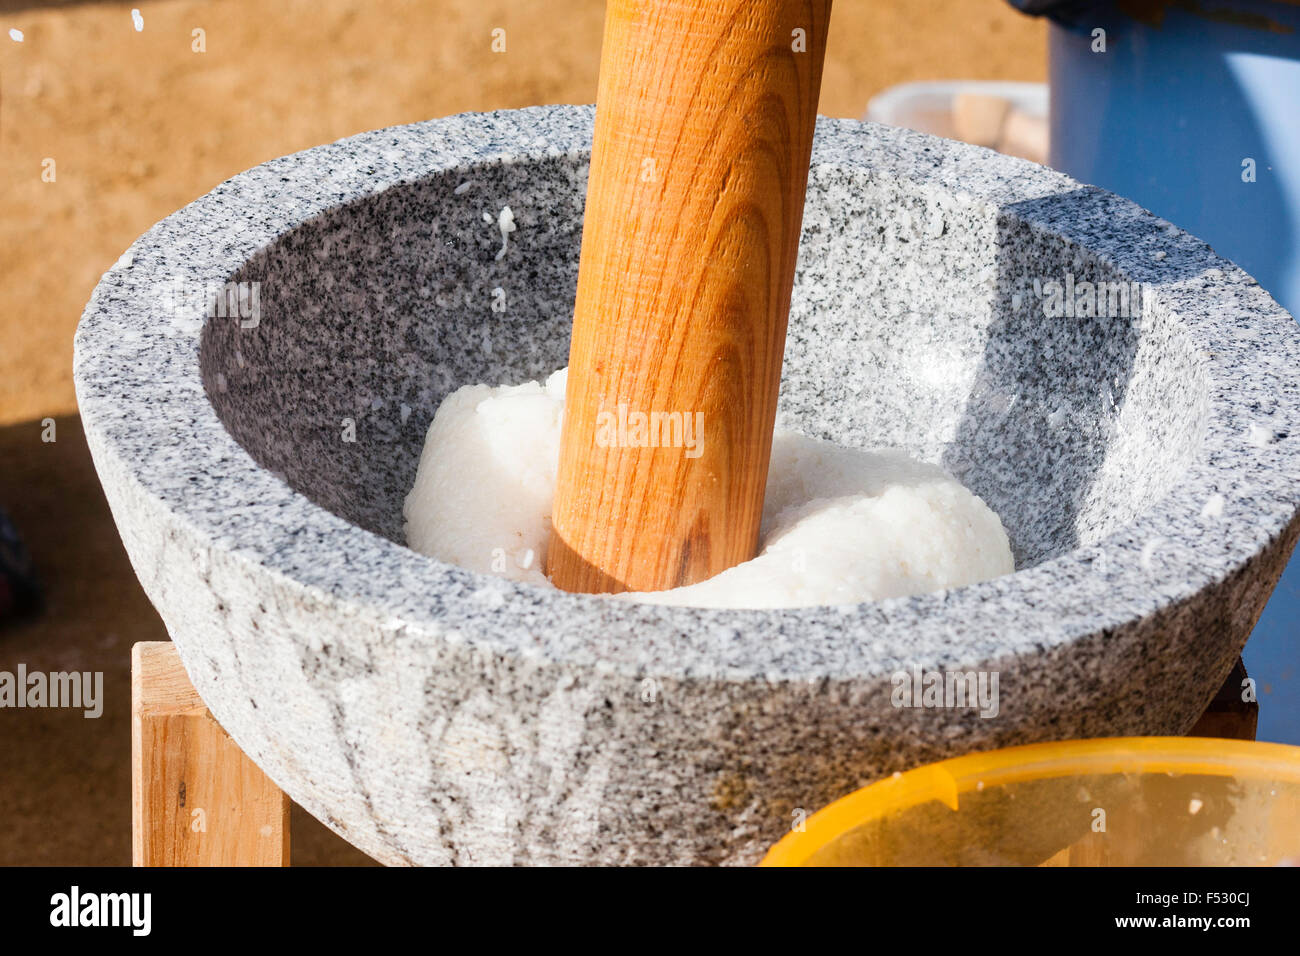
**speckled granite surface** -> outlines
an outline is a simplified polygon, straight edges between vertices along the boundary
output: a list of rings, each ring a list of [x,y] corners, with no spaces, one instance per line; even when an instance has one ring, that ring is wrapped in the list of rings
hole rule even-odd
[[[77,331],[75,373],[86,434],[126,547],[205,701],[235,739],[292,797],[366,852],[388,863],[751,863],[807,812],[883,774],[962,751],[1067,737],[1185,731],[1226,677],[1300,530],[1300,337],[1292,320],[1252,280],[1199,242],[1126,202],[1019,160],[897,129],[826,120],[818,128],[782,388],[782,422],[845,443],[898,445],[942,463],[988,500],[1009,527],[1018,573],[954,591],[848,607],[742,612],[648,606],[534,589],[437,563],[401,545],[401,508],[433,409],[457,385],[538,377],[565,363],[593,112],[583,106],[461,116],[366,134],[259,166],[222,185],[145,234],[99,284]],[[998,673],[997,717],[966,707],[893,707],[894,673],[911,669]],[[1047,316],[1051,282],[1144,282],[1145,298],[1133,317]],[[206,319],[205,287],[244,282],[243,313]],[[498,215],[509,204],[518,227],[503,247]]]

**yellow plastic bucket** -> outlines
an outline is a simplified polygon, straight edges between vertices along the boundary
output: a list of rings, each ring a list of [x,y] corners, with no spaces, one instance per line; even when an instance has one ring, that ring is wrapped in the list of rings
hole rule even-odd
[[[973,754],[932,764],[882,780],[828,805],[775,845],[760,864],[766,866],[1020,865],[1097,866],[1276,865],[1300,863],[1300,747],[1222,739],[1166,737],[1132,737],[1038,744]]]

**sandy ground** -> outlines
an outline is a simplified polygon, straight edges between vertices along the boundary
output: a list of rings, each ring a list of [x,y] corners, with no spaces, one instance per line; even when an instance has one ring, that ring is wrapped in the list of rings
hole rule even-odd
[[[130,857],[128,649],[134,641],[166,639],[164,628],[136,583],[99,490],[75,413],[70,364],[74,326],[97,278],[151,224],[249,165],[360,131],[462,111],[595,100],[602,0],[237,0],[100,3],[43,9],[15,0],[0,0],[0,320],[0,501],[28,540],[48,595],[42,616],[0,627],[0,669],[103,670],[106,712],[96,721],[68,711],[0,710],[0,863],[124,864]],[[820,111],[831,116],[860,116],[870,95],[899,81],[951,78],[1042,80],[1045,74],[1045,28],[993,0],[836,0]],[[299,810],[293,828],[294,863],[357,863],[366,859]],[[56,416],[57,442],[43,443],[39,420]],[[506,29],[506,53],[490,50],[494,28]],[[142,10],[144,30],[133,30],[131,6]],[[201,30],[205,52],[195,52],[195,29]],[[7,37],[10,28],[24,31],[21,44]]]
[[[102,671],[104,713],[88,720],[80,710],[0,710],[0,865],[129,865],[131,852],[129,648],[135,641],[168,639],[162,623],[135,580],[98,485],[77,416],[55,419],[55,442],[42,442],[39,421],[0,428],[0,502],[6,502],[14,521],[22,528],[45,587],[45,606],[38,616],[0,627],[0,670],[14,671],[20,661],[31,671]],[[295,806],[292,820],[291,853],[295,864],[363,864],[373,862]]]
[[[5,308],[0,356],[0,425],[75,410],[70,368],[72,330],[98,278],[149,225],[241,170],[277,156],[368,129],[459,112],[549,103],[594,101],[604,3],[599,0],[443,0],[305,0],[137,1],[145,30],[134,32],[128,4],[111,3],[7,13],[0,26],[0,282]],[[1043,25],[1020,16],[999,0],[838,1],[834,8],[820,111],[832,116],[861,116],[870,95],[898,81],[952,77],[1042,80],[1046,72]],[[506,53],[490,50],[494,28],[506,29]],[[192,52],[194,29],[203,29],[206,53]],[[54,183],[41,179],[48,159],[54,160]],[[24,31],[22,44],[3,35],[11,27]]]

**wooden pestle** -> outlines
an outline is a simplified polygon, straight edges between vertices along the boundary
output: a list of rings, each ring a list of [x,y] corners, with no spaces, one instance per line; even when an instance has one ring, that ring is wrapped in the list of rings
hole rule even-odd
[[[754,556],[759,533],[831,0],[608,0],[562,439],[546,571],[558,588],[584,592],[666,589],[698,582]]]

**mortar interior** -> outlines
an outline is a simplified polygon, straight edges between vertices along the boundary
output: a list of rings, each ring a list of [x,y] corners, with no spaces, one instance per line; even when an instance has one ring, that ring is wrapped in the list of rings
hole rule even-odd
[[[1018,214],[929,186],[813,162],[782,382],[780,424],[847,445],[898,447],[942,465],[988,502],[1004,521],[1019,570],[1096,541],[1139,514],[1166,493],[1196,454],[1205,432],[1208,391],[1203,363],[1167,313],[1137,304],[1129,317],[1046,318],[1033,280],[1128,282],[1114,266]],[[329,210],[277,238],[230,277],[233,282],[260,282],[260,314],[254,328],[230,318],[209,318],[199,344],[203,384],[220,420],[252,457],[318,505],[373,533],[403,544],[402,503],[414,477],[427,426],[442,397],[466,383],[516,383],[545,376],[567,362],[587,172],[586,156],[573,154],[490,164],[415,179]],[[509,204],[518,226],[502,258],[497,214]],[[846,184],[857,198],[855,209],[842,208]],[[357,440],[343,440],[350,420]]]

